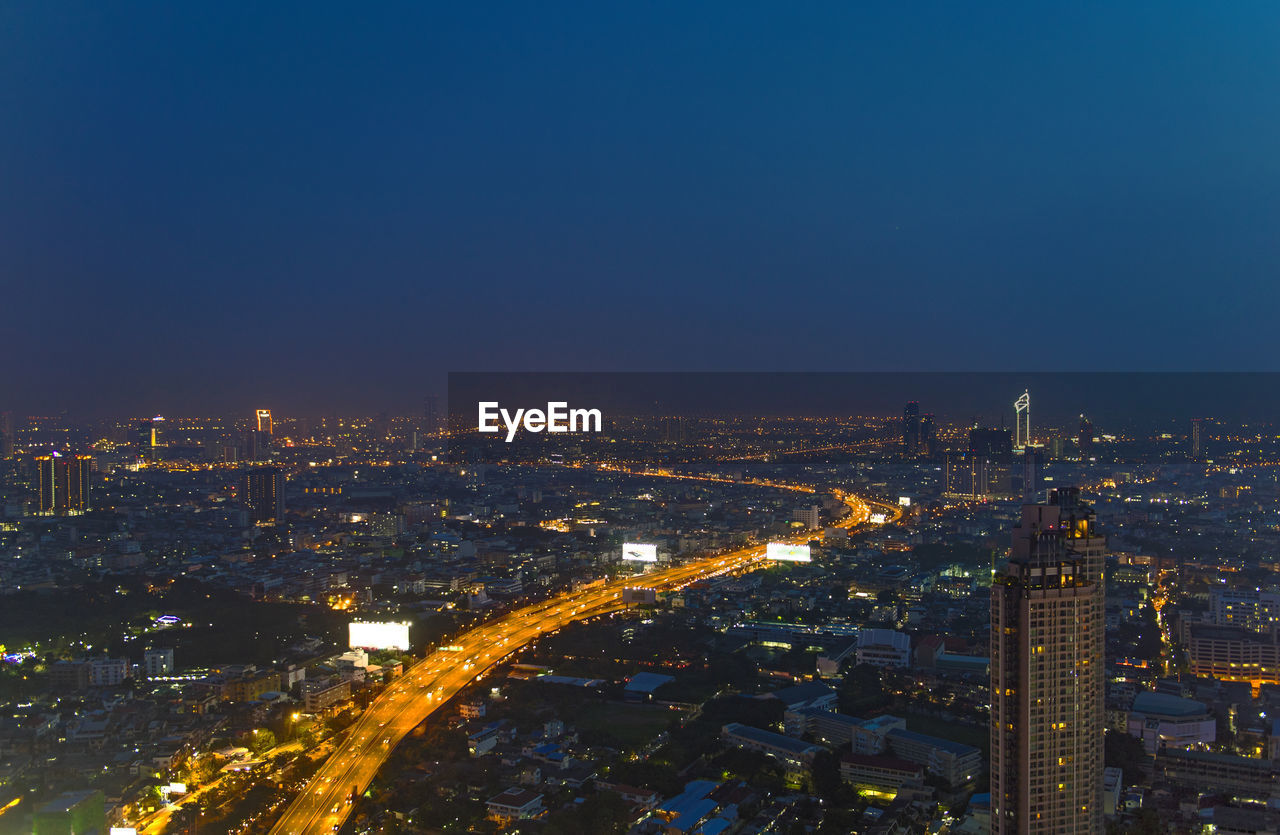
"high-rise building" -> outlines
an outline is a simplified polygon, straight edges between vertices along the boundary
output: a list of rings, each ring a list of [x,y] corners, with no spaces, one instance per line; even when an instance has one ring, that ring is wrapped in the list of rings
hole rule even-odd
[[[157,456],[157,449],[159,445],[160,424],[164,421],[160,416],[151,419],[136,421],[132,427],[130,440],[137,458],[147,461],[154,461]]]
[[[948,498],[955,498],[967,500],[983,500],[989,498],[991,493],[990,482],[993,468],[990,460],[983,455],[961,454],[946,456],[944,472],[945,494]]]
[[[267,409],[256,409],[256,430],[269,436],[273,435],[273,423],[271,410]]]
[[[248,470],[242,475],[240,497],[242,504],[248,512],[250,522],[256,524],[270,524],[283,521],[284,515],[284,473],[277,467],[260,467]]]
[[[69,456],[54,452],[49,455],[37,456],[35,460],[36,468],[36,482],[37,514],[82,513],[91,509],[91,480],[92,458],[86,455]]]
[[[902,434],[904,452],[908,455],[917,455],[920,450],[920,438],[921,430],[920,409],[918,401],[909,401],[904,408]]]
[[[1082,414],[1080,417],[1077,444],[1082,458],[1088,458],[1092,453],[1095,434],[1095,429],[1092,423]]]
[[[968,452],[972,455],[983,456],[1007,464],[1012,460],[1013,439],[1009,430],[1001,428],[987,428],[975,427],[970,431]]]
[[[1021,524],[1014,529],[1011,559],[993,582],[991,604],[991,770],[992,834],[1005,835],[1045,832],[1096,835],[1102,833],[1104,702],[1104,583],[1105,540],[1096,532],[1094,511],[1080,502],[1077,489],[1050,490],[1047,503],[1023,505]]]
[[[920,443],[920,453],[927,456],[932,456],[936,454],[937,450],[937,440],[936,427],[934,415],[930,414],[924,414],[921,418]]]
[[[1043,465],[1041,450],[1033,448],[1025,448],[1023,454],[1022,498],[1024,503],[1031,504],[1035,503],[1039,488],[1039,473]]]
[[[0,413],[0,458],[11,458],[14,454],[16,442],[13,415],[12,411],[4,411]]]
[[[1015,410],[1015,433],[1014,446],[1019,449],[1031,444],[1031,423],[1029,389],[1017,398],[1014,404]]]
[[[1201,460],[1203,457],[1203,418],[1193,418],[1191,429],[1191,446],[1190,457],[1194,460]]]

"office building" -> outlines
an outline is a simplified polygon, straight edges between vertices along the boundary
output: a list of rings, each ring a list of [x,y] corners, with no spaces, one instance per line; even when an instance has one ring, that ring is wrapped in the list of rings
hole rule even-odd
[[[264,434],[268,436],[273,436],[273,423],[271,410],[267,409],[256,409],[256,431]]]
[[[1210,589],[1210,610],[1215,624],[1222,626],[1237,626],[1257,632],[1269,632],[1273,626],[1280,625],[1280,594],[1256,589],[1236,589],[1224,587]]]
[[[945,482],[945,495],[949,498],[972,500],[981,500],[988,497],[991,491],[990,485],[992,465],[986,457],[975,455],[948,455],[945,462],[944,476]]]
[[[1042,454],[1038,449],[1027,448],[1023,450],[1022,471],[1022,501],[1026,504],[1033,504],[1037,500],[1039,488],[1039,473],[1043,466]]]
[[[1019,396],[1014,404],[1015,410],[1015,434],[1014,447],[1021,449],[1031,444],[1031,419],[1029,391],[1024,391],[1023,395]]]
[[[919,453],[920,449],[921,423],[919,405],[917,401],[909,401],[904,408],[902,432],[902,441],[905,454],[910,455],[915,455]]]
[[[1095,835],[1102,832],[1103,704],[1105,599],[1103,581],[1105,542],[1096,530],[1093,510],[1079,502],[1078,489],[1051,490],[1046,504],[1023,505],[1021,524],[1014,529],[1011,559],[993,581],[991,607],[991,758],[992,832],[998,834],[1047,832]]]
[[[1197,676],[1227,681],[1248,682],[1257,690],[1262,684],[1280,684],[1280,640],[1275,631],[1257,632],[1238,626],[1220,626],[1209,624],[1189,624],[1187,628],[1186,652],[1192,673]]]
[[[920,453],[926,456],[932,456],[936,454],[937,450],[937,439],[936,424],[934,414],[924,414],[921,418],[920,443]]]
[[[136,421],[130,432],[130,443],[137,458],[147,462],[155,461],[157,457],[157,450],[160,444],[160,425],[164,419],[160,417]]]
[[[968,451],[970,455],[983,457],[1006,464],[1012,460],[1013,438],[1009,430],[1002,428],[987,428],[975,427],[970,430]]]
[[[91,508],[91,483],[92,457],[85,455],[70,456],[54,452],[49,455],[35,457],[36,471],[36,483],[37,513],[46,515],[83,513]]]
[[[1193,418],[1191,429],[1191,444],[1190,457],[1194,460],[1202,460],[1203,456],[1203,418]]]
[[[1077,444],[1081,457],[1085,459],[1089,458],[1093,452],[1093,446],[1095,435],[1095,429],[1091,421],[1086,416],[1081,415],[1079,421],[1078,429]]]
[[[241,481],[240,500],[249,515],[249,522],[253,524],[271,524],[282,521],[284,517],[284,475],[280,469],[273,467],[260,467],[248,470],[243,475]]]

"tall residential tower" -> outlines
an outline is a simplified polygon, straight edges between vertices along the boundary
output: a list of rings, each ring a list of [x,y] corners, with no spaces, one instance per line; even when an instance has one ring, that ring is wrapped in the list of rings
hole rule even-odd
[[[1011,559],[993,581],[991,605],[991,760],[992,834],[1003,835],[1049,832],[1073,835],[1102,835],[1102,795],[1104,714],[1104,583],[1105,540],[1096,532],[1094,511],[1080,502],[1077,488],[1050,490],[1047,503],[1023,505],[1021,524],[1014,529]]]

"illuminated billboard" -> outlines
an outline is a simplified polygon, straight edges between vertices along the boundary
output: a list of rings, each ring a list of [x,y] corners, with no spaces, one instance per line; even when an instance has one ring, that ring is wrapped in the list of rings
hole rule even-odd
[[[874,513],[869,515],[869,521],[874,524],[883,524],[887,522],[887,514],[883,513]]]
[[[625,561],[632,561],[649,563],[653,563],[657,562],[657,554],[656,545],[650,544],[628,543],[624,543],[622,550],[622,559]]]
[[[776,542],[767,544],[766,553],[767,559],[774,560],[796,562],[811,562],[810,545],[796,545]]]
[[[910,496],[900,496],[898,499],[898,505],[904,507],[910,507],[912,503],[912,500]]]
[[[410,649],[409,638],[410,622],[350,622],[349,627],[349,644],[350,648],[381,649],[395,649],[406,651]]]

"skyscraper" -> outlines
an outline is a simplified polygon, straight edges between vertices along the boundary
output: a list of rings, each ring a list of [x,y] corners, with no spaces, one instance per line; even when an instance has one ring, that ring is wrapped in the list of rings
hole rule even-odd
[[[1043,465],[1042,454],[1039,449],[1031,448],[1025,448],[1023,454],[1023,462],[1022,494],[1024,503],[1031,504],[1035,502],[1038,494],[1039,486],[1039,472]]]
[[[136,457],[142,460],[155,461],[159,440],[160,424],[164,419],[158,416],[151,419],[136,421],[132,429],[130,441],[134,448]]]
[[[1031,422],[1029,390],[1017,398],[1014,404],[1015,410],[1015,433],[1014,446],[1019,449],[1031,444]]]
[[[937,442],[936,427],[934,415],[932,413],[923,415],[921,419],[920,440],[920,453],[927,456],[932,456],[936,454],[937,448]]]
[[[254,524],[271,524],[284,520],[284,474],[278,467],[261,467],[248,470],[242,475],[240,497],[242,503],[249,515],[249,521]]]
[[[904,412],[902,432],[904,452],[908,455],[917,455],[920,449],[920,436],[921,432],[920,409],[917,401],[909,401],[904,408]]]
[[[1203,418],[1193,418],[1191,430],[1191,446],[1190,457],[1194,460],[1201,460],[1203,456]]]
[[[36,486],[37,512],[43,514],[66,513],[83,513],[91,508],[91,480],[92,458],[86,455],[67,456],[54,451],[49,455],[37,456],[35,460],[36,468]]]
[[[1102,800],[1104,714],[1103,706],[1105,599],[1103,580],[1105,540],[1096,532],[1094,511],[1080,502],[1077,489],[1050,490],[1047,503],[1023,505],[1021,524],[1014,529],[1011,559],[993,581],[991,605],[991,757],[992,833],[1000,835],[1046,832],[1093,835],[1103,833]]]
[[[269,436],[273,434],[273,423],[271,410],[267,409],[256,409],[256,430]]]
[[[1092,451],[1095,432],[1095,428],[1083,413],[1080,417],[1077,444],[1082,458],[1088,458]]]

